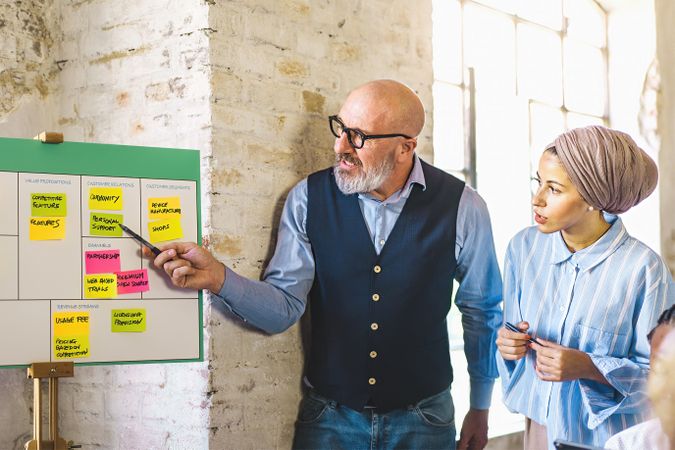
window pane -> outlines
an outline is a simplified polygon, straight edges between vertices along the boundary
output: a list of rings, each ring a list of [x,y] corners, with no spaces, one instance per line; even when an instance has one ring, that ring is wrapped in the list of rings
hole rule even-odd
[[[564,13],[567,20],[567,32],[569,36],[577,38],[597,47],[602,47],[606,46],[605,13],[593,0],[565,0],[564,5]]]
[[[601,50],[566,37],[564,44],[564,74],[565,104],[568,109],[597,116],[603,116],[605,109],[606,85],[606,72],[604,58]]]
[[[462,42],[461,29],[461,7],[458,1],[452,0],[433,0],[432,6],[433,36],[433,67],[435,79],[454,83],[458,84],[462,82],[462,65],[461,46]]]
[[[475,1],[507,13],[515,13],[517,5],[519,0],[473,0]]]
[[[511,17],[471,3],[466,3],[464,10],[464,50],[465,66],[475,68],[477,90],[498,93],[502,95],[509,94],[513,95],[515,90],[515,36],[513,19]]]
[[[527,103],[514,96],[489,94],[479,91],[476,95],[476,145],[477,183],[478,191],[489,206],[492,221],[500,225],[492,229],[497,255],[503,255],[510,239],[521,229],[530,224],[530,154],[528,144],[528,117]]]
[[[532,160],[536,168],[540,154],[544,151],[545,147],[549,144],[560,134],[565,130],[565,125],[563,113],[559,108],[532,102],[530,105],[530,144],[532,151]]]
[[[436,81],[433,86],[434,112],[433,137],[434,159],[434,165],[446,171],[461,171],[464,167],[464,133],[463,110],[463,91],[459,87]]]
[[[530,105],[530,151],[531,176],[536,173],[538,166],[540,157],[546,146],[552,142],[560,134],[565,130],[564,118],[563,113],[560,109],[532,102]]]
[[[518,24],[518,77],[519,95],[523,95],[527,98],[535,99],[555,105],[562,105],[562,64],[561,60],[562,54],[560,36],[554,32],[538,26],[523,24]]]
[[[562,27],[562,5],[561,0],[520,0],[517,12],[520,17],[554,29],[559,31]]]
[[[580,114],[572,113],[567,113],[567,128],[569,129],[587,126],[590,125],[604,125],[604,120],[600,117],[598,117]]]

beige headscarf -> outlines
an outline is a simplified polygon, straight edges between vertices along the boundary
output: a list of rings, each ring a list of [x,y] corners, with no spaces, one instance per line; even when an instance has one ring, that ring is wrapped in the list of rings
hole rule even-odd
[[[554,142],[548,145],[546,150],[555,150],[570,179],[586,202],[597,209],[613,214],[623,213],[643,200],[654,191],[658,178],[658,172],[655,162],[634,141],[628,134],[601,126],[588,126],[567,131],[556,138]]]

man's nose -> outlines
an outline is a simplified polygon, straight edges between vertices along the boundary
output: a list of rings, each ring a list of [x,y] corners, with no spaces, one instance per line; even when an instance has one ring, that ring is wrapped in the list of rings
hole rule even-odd
[[[347,133],[343,132],[338,138],[335,138],[334,149],[335,153],[339,154],[344,153],[350,153],[354,151],[350,144],[348,140]]]

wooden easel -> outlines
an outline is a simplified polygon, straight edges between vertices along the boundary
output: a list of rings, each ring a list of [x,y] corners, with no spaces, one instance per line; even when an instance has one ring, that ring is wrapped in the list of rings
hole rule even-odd
[[[63,133],[57,132],[49,132],[43,131],[33,138],[34,140],[38,140],[43,143],[58,144],[64,142],[64,137]]]
[[[27,377],[33,380],[34,387],[33,428],[33,439],[29,441],[25,444],[25,450],[68,450],[82,447],[73,445],[72,441],[67,442],[62,438],[58,436],[58,379],[62,377],[74,377],[74,364],[71,360],[66,362],[53,362],[33,363],[27,370]],[[49,399],[49,440],[42,441],[42,416],[41,385],[42,379],[48,379]]]

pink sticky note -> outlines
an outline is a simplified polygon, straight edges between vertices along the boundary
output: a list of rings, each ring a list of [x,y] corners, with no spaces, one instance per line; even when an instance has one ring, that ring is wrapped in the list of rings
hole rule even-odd
[[[144,292],[149,290],[149,283],[147,269],[142,269],[140,270],[134,270],[121,272],[117,272],[117,291],[118,295],[131,293]]]
[[[86,274],[113,273],[121,271],[120,256],[120,250],[103,250],[99,251],[85,251],[85,266]]]

